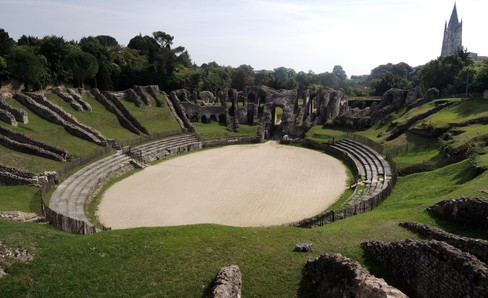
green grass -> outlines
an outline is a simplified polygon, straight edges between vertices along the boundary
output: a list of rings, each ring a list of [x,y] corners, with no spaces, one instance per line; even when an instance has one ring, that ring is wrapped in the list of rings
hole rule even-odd
[[[484,99],[473,99],[464,101],[458,105],[453,106],[442,110],[426,118],[424,122],[431,123],[436,127],[444,127],[449,126],[455,124],[461,124],[471,120],[479,118],[488,116],[488,101]],[[416,127],[417,127],[421,124],[419,123]]]
[[[126,140],[136,138],[139,136],[122,127],[114,114],[109,111],[93,97],[89,96],[84,96],[83,99],[91,105],[93,110],[92,112],[85,111],[83,112],[79,112],[75,110],[68,104],[55,94],[51,93],[46,93],[47,98],[60,106],[65,110],[77,118],[81,122],[98,130],[107,138],[112,139]]]
[[[399,286],[400,282],[386,274],[378,263],[367,257],[360,246],[361,242],[372,240],[395,241],[407,238],[418,239],[415,235],[398,226],[399,222],[408,220],[430,224],[464,235],[487,238],[486,233],[466,230],[430,216],[425,212],[425,208],[441,200],[462,196],[486,196],[488,181],[488,170],[481,173],[472,168],[467,160],[432,171],[400,177],[391,195],[376,209],[320,228],[304,229],[285,227],[243,228],[214,225],[194,225],[174,227],[145,228],[111,231],[93,235],[79,236],[59,231],[48,225],[0,221],[0,240],[9,246],[26,248],[35,254],[35,259],[28,263],[14,263],[0,283],[0,297],[137,297],[203,297],[215,275],[221,267],[231,263],[239,265],[243,274],[243,297],[313,297],[310,280],[301,272],[307,260],[327,252],[339,252],[362,263],[374,274],[385,279],[393,285]],[[0,210],[13,210],[39,212],[39,188],[0,186]],[[71,138],[63,129],[29,113],[33,122],[17,129],[51,142],[71,147],[84,145],[78,138],[70,139],[73,143],[58,138]],[[99,107],[92,98],[86,98],[94,108],[94,112],[76,114],[77,119],[99,128],[108,137],[116,136],[132,138],[124,129],[116,128],[117,124],[103,108],[98,115]],[[241,125],[241,133],[230,133],[223,125],[194,123],[198,133],[206,139],[256,135],[258,127]],[[19,159],[15,163],[34,169],[41,169],[44,159],[36,160],[29,155],[16,155],[0,146],[0,162]],[[389,148],[435,144],[434,140],[407,133],[385,144]],[[322,143],[342,136],[350,130],[326,129],[315,125],[306,136]],[[398,154],[394,159],[402,166],[434,158],[437,150],[431,150]],[[485,127],[480,124],[456,128],[461,134],[454,136],[454,142],[464,142],[485,134]],[[150,129],[157,129],[159,110],[152,115],[138,114],[139,120]],[[293,253],[294,244],[303,242],[313,242],[314,253]],[[375,136],[384,128],[375,127],[356,133],[366,136]],[[482,166],[488,166],[488,149],[484,147],[478,163]],[[87,207],[87,214],[95,214],[96,201]],[[131,110],[139,111],[129,103],[124,102]],[[91,151],[86,148],[74,148],[80,152]],[[56,138],[47,134],[60,133]],[[105,113],[107,122],[102,121]],[[401,114],[396,120],[403,119]]]
[[[35,173],[40,173],[47,170],[52,171],[60,168],[64,163],[49,159],[16,151],[5,147],[0,145],[0,163],[5,165],[31,171]]]
[[[195,128],[198,135],[202,137],[202,139],[207,140],[224,138],[239,137],[243,137],[248,136],[253,137],[257,136],[257,132],[259,127],[258,125],[245,125],[241,124],[239,125],[240,131],[238,132],[232,132],[227,129],[227,126],[220,124],[216,122],[206,123],[199,123],[194,122],[196,123],[192,123]]]
[[[21,104],[14,100],[7,98],[6,102],[12,106],[20,108],[27,112],[29,120],[28,124],[19,123],[17,127],[13,127],[0,121],[0,125],[1,125],[26,135],[32,138],[64,149],[73,155],[78,156],[83,156],[99,148],[99,146],[95,144],[77,137],[69,133],[60,125],[48,121],[40,117]]]
[[[178,123],[172,114],[169,108],[168,108],[166,100],[162,100],[164,107],[157,107],[156,103],[152,97],[147,93],[148,98],[150,98],[152,103],[150,107],[145,105],[138,107],[133,103],[126,100],[122,100],[123,104],[127,107],[131,114],[137,118],[146,129],[148,129],[149,133],[160,133],[175,130],[181,129]]]
[[[316,125],[311,128],[306,134],[306,138],[320,143],[325,143],[342,138],[347,132],[351,132],[353,130],[345,129],[340,129],[324,128],[320,125]]]
[[[16,211],[41,213],[40,204],[40,189],[36,187],[30,186],[2,186],[0,189],[0,210],[5,211]]]
[[[451,197],[456,193],[478,193],[478,186],[487,182],[487,175],[482,175],[467,181],[458,175],[466,170],[468,162],[461,162],[435,171],[402,177],[390,197],[375,210],[316,229],[304,229],[281,227],[259,228],[240,228],[212,225],[200,225],[160,228],[147,228],[113,231],[87,236],[76,236],[54,230],[51,226],[13,223],[0,221],[0,238],[4,243],[28,247],[36,253],[36,259],[28,264],[17,263],[6,271],[10,274],[3,278],[0,284],[0,291],[5,297],[16,296],[54,297],[119,296],[158,296],[201,297],[219,268],[230,263],[239,265],[243,273],[243,296],[290,297],[311,296],[310,282],[302,274],[302,269],[308,259],[326,252],[338,252],[366,264],[373,273],[382,276],[381,268],[366,258],[360,246],[361,242],[371,240],[391,241],[417,237],[398,226],[399,221],[409,220],[427,223],[463,234],[470,234],[469,232],[430,217],[423,209],[440,200]],[[312,242],[315,250],[311,253],[300,254],[292,251],[295,244],[301,242]],[[394,285],[398,281],[386,280]]]
[[[475,124],[466,126],[454,128],[457,134],[453,136],[453,140],[452,147],[459,147],[464,145],[472,140],[488,137],[488,125],[484,124]]]

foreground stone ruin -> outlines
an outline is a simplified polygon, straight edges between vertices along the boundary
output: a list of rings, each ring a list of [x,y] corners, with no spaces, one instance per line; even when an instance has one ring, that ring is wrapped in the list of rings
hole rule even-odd
[[[434,240],[422,241],[405,240],[389,243],[378,241],[363,242],[362,246],[365,251],[376,258],[393,276],[404,283],[412,294],[418,297],[484,297],[488,291],[488,266],[472,255],[443,242]]]
[[[305,271],[312,279],[315,289],[316,297],[398,297],[408,297],[397,289],[389,285],[382,279],[377,278],[371,274],[357,262],[345,257],[340,254],[326,254],[308,262],[305,267]]]
[[[238,266],[234,265],[228,265],[230,266],[223,267],[217,274],[214,280],[213,285],[212,292],[210,297],[219,298],[241,298],[242,278],[242,274]]]

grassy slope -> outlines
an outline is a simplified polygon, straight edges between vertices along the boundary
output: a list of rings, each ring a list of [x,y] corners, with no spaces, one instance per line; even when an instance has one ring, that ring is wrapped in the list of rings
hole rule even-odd
[[[214,139],[235,137],[248,136],[253,136],[251,137],[257,136],[257,133],[259,126],[255,125],[246,125],[240,124],[240,132],[234,132],[228,131],[226,126],[215,122],[210,123],[192,123],[195,128],[197,132],[203,139],[207,140]]]
[[[486,238],[486,235],[474,234],[430,217],[424,210],[428,206],[440,200],[463,195],[482,195],[488,184],[488,171],[477,176],[469,167],[467,160],[433,171],[401,177],[391,196],[375,210],[316,229],[302,229],[282,227],[264,228],[239,228],[211,225],[201,225],[161,228],[151,228],[113,231],[87,236],[77,236],[57,231],[47,225],[23,224],[0,221],[0,239],[8,245],[25,247],[36,253],[36,259],[28,264],[16,264],[7,271],[9,275],[3,278],[0,284],[0,293],[4,296],[64,297],[109,296],[160,296],[201,297],[219,268],[230,263],[239,264],[244,276],[243,296],[266,296],[283,297],[310,296],[310,284],[301,271],[307,260],[326,252],[340,252],[363,263],[374,273],[385,278],[394,285],[398,282],[384,275],[377,263],[365,257],[360,246],[361,242],[375,239],[389,241],[417,237],[398,226],[398,222],[406,220],[423,222],[442,227],[449,231]],[[19,199],[14,205],[7,199],[0,199],[2,209],[10,204],[24,211],[38,211],[35,202],[35,189],[22,187],[9,189],[0,186],[0,198],[7,196]],[[227,133],[223,127],[213,124],[197,124],[197,131],[213,136]],[[319,139],[326,139],[330,136],[341,135],[342,131],[324,130],[317,126],[310,132]],[[313,242],[314,253],[299,254],[292,251],[295,244],[301,242]],[[480,156],[480,164],[488,166],[488,153]],[[413,155],[405,157],[408,163],[415,159]]]
[[[260,296],[291,297],[310,294],[308,280],[302,276],[301,270],[308,259],[325,252],[340,252],[368,265],[374,273],[382,275],[381,269],[365,257],[360,247],[361,242],[374,239],[393,241],[415,236],[398,226],[398,222],[405,220],[419,221],[442,226],[448,230],[462,232],[453,227],[434,220],[425,213],[424,208],[435,202],[450,196],[452,192],[479,193],[478,183],[486,183],[486,174],[465,182],[459,175],[466,167],[466,161],[435,171],[401,178],[391,197],[375,210],[317,229],[304,229],[280,227],[270,228],[239,228],[211,225],[202,225],[162,228],[149,228],[106,232],[89,236],[76,236],[56,231],[49,226],[0,222],[0,239],[9,244],[27,246],[36,251],[36,258],[31,264],[17,264],[8,271],[10,275],[3,279],[0,285],[0,292],[7,295],[28,296],[137,296],[151,295],[161,296],[200,297],[220,267],[230,263],[239,264],[244,275],[243,296]],[[301,254],[292,252],[294,244],[305,241],[314,243],[314,253]]]

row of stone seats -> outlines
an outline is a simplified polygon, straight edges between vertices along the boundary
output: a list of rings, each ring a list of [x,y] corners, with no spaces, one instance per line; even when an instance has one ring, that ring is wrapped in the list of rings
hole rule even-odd
[[[374,196],[381,192],[387,186],[387,181],[391,175],[390,168],[387,161],[377,152],[365,145],[348,139],[345,139],[332,145],[335,149],[339,150],[351,157],[358,169],[358,179],[355,191],[341,206],[355,204]]]
[[[49,203],[49,207],[56,212],[72,218],[89,222],[84,213],[84,205],[95,196],[108,181],[117,177],[135,168],[129,156],[119,151],[110,156],[97,161],[85,167],[72,175],[63,182],[57,187],[52,195]],[[201,143],[194,135],[186,134],[182,134],[139,146],[133,148],[134,152],[140,152],[144,160],[158,159],[181,152],[201,148]]]
[[[162,159],[167,157],[178,153],[183,152],[189,151],[197,149],[201,149],[201,142],[195,135],[191,134],[184,134],[176,136],[167,138],[154,142],[140,146],[130,150],[135,150],[135,153],[139,154],[145,162],[150,162],[156,160]]]

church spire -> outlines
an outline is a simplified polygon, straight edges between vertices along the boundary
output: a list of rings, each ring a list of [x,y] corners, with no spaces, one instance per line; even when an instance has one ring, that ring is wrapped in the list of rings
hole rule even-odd
[[[455,2],[449,22],[445,24],[443,43],[442,47],[441,56],[449,55],[454,53],[460,49],[462,49],[462,22],[459,22],[458,14],[457,11],[456,2]]]
[[[450,19],[449,24],[450,28],[451,26],[455,26],[459,24],[458,14],[457,13],[456,2],[455,2],[452,13]]]

